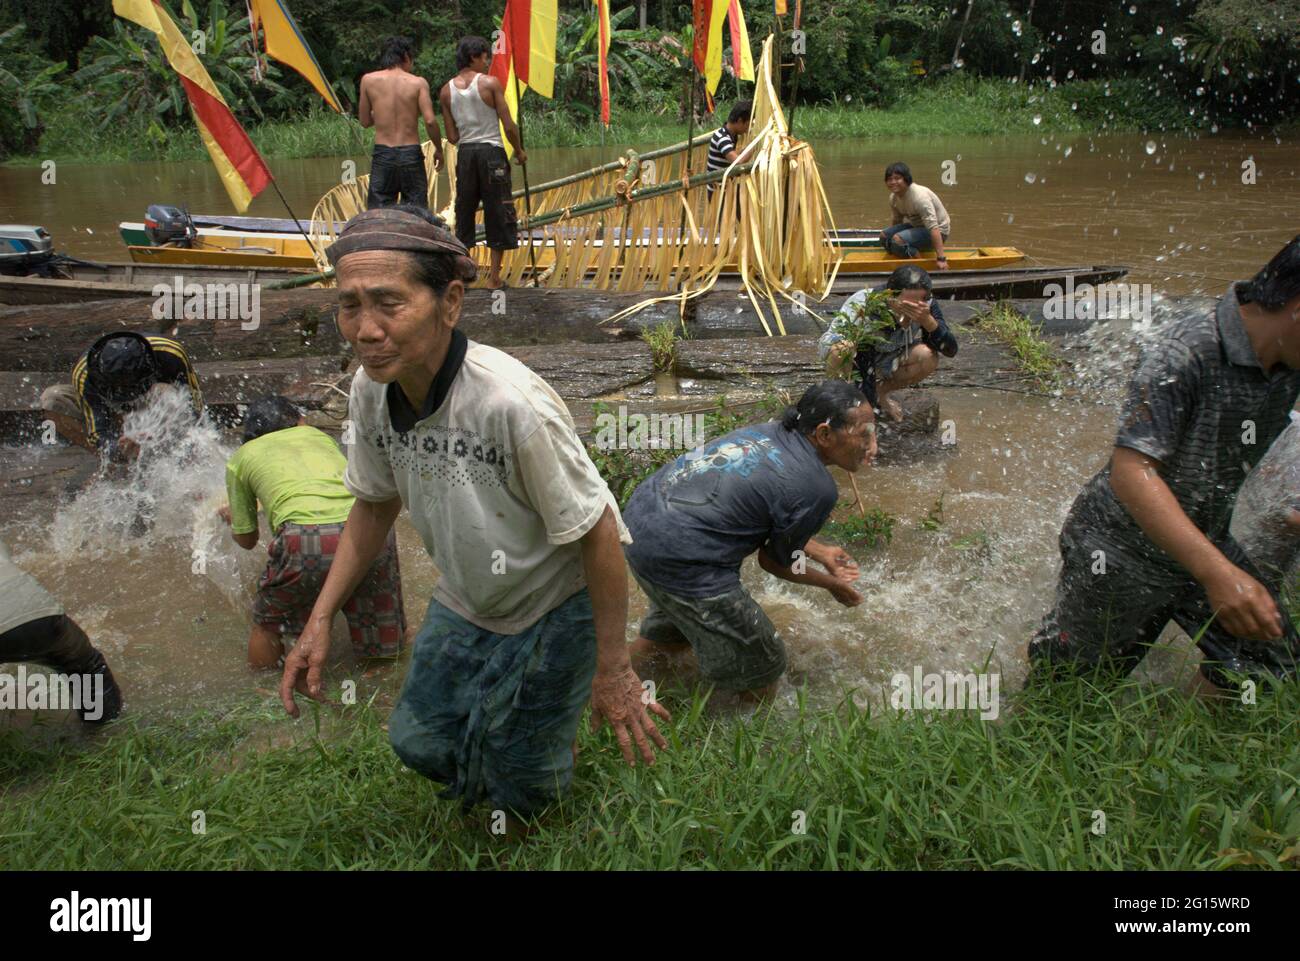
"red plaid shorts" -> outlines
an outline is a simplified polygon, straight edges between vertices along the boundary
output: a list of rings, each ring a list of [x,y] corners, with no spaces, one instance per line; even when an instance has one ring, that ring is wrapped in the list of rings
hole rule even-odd
[[[268,564],[259,582],[253,608],[254,620],[259,624],[278,628],[281,633],[297,636],[302,632],[332,563],[344,525],[340,523],[321,525],[300,525],[285,522],[270,543]],[[402,599],[399,565],[394,531],[390,531],[386,544],[364,579],[343,608],[355,654],[360,657],[396,656],[400,651],[406,628]]]

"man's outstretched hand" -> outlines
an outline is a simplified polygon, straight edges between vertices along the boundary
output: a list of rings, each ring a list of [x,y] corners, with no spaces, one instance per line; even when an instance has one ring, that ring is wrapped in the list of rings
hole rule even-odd
[[[295,691],[320,702],[326,702],[321,683],[322,672],[330,647],[330,619],[320,619],[313,613],[305,629],[292,649],[286,657],[280,688],[281,701],[287,713],[296,718],[300,712],[294,696]]]
[[[671,714],[643,689],[641,680],[631,666],[627,666],[618,669],[602,670],[598,667],[592,686],[591,732],[597,732],[604,721],[613,728],[625,761],[631,766],[635,766],[634,741],[646,765],[653,765],[656,757],[650,741],[661,750],[667,749],[668,744],[651,717],[652,712],[662,720],[671,722]]]

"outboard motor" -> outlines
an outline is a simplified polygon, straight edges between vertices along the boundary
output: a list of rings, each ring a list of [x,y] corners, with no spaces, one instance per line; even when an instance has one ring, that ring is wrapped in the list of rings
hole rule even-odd
[[[21,276],[31,273],[41,274],[43,268],[50,266],[54,253],[52,235],[42,227],[26,225],[0,225],[0,273]]]
[[[155,204],[148,207],[144,222],[146,233],[151,243],[156,246],[172,245],[186,248],[190,247],[197,236],[197,230],[188,212],[174,206]]]

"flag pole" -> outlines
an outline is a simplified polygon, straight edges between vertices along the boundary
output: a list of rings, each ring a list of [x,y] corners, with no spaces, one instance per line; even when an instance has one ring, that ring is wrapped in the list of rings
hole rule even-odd
[[[792,67],[794,73],[790,93],[790,107],[787,117],[787,132],[792,135],[794,114],[797,106],[797,96],[800,78],[804,68],[804,55],[794,53],[792,44],[792,54],[793,58]],[[796,4],[792,30],[799,31],[801,27],[802,0],[796,0]]]
[[[293,221],[313,252],[313,256],[319,261],[321,255],[308,233],[304,228],[281,191],[275,178],[272,175],[270,182]]]
[[[693,161],[693,149],[696,72],[694,57],[694,46],[695,42],[693,33],[691,49],[687,51],[687,74],[689,86],[688,105],[688,131],[685,147],[685,158],[681,179],[682,184],[689,184],[689,180]],[[679,268],[687,255],[685,230],[686,222],[686,208],[684,207],[679,217],[677,261]],[[682,277],[680,268],[677,273],[679,288],[681,285]],[[683,196],[690,196],[684,189]]]
[[[523,178],[529,260],[530,264],[532,285],[539,286],[531,221],[531,200],[526,161],[521,158],[520,164]],[[524,140],[521,96],[519,86],[518,74],[512,62],[511,66],[516,102],[516,123],[519,131],[520,149],[524,150]],[[513,61],[513,49],[510,55]]]

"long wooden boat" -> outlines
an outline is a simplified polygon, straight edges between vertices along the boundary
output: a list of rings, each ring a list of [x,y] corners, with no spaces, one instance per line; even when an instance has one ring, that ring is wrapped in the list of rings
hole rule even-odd
[[[265,291],[289,287],[313,286],[314,272],[304,270],[128,263],[80,263],[63,268],[64,276],[57,278],[0,276],[0,306],[19,306],[80,303],[121,298],[152,297],[157,285],[222,284],[258,284]],[[1047,267],[1017,267],[998,269],[936,271],[932,275],[936,296],[961,300],[989,300],[1044,297],[1047,285],[1096,285],[1118,280],[1127,274],[1127,268],[1120,265],[1083,265]],[[841,272],[831,292],[844,295],[883,278],[883,274],[852,274]],[[722,276],[714,287],[718,290],[739,290],[739,278]]]
[[[174,265],[128,262],[97,263],[63,258],[54,265],[55,277],[0,275],[0,305],[10,306],[83,302],[128,297],[153,296],[156,285],[219,284],[235,283],[268,285],[301,278],[307,271],[261,267],[223,267],[208,265]]]
[[[245,266],[250,268],[309,269],[316,265],[309,242],[302,235],[270,230],[251,231],[221,227],[198,227],[198,236],[191,247],[151,246],[142,223],[124,222],[118,226],[132,261],[143,264]],[[890,254],[880,247],[879,230],[845,230],[827,234],[827,244],[844,252],[841,275],[886,274],[903,264],[914,264],[930,271],[938,267],[931,252],[910,260]],[[1026,259],[1023,252],[1010,246],[955,246],[946,248],[950,270],[988,270],[1008,267]],[[540,270],[553,265],[555,239],[535,230],[530,238],[522,238],[524,244],[531,243],[536,249],[536,261]],[[645,236],[624,240],[617,229],[612,229],[612,243],[643,246],[662,243],[662,238]],[[723,273],[734,273],[737,265],[727,265]]]

